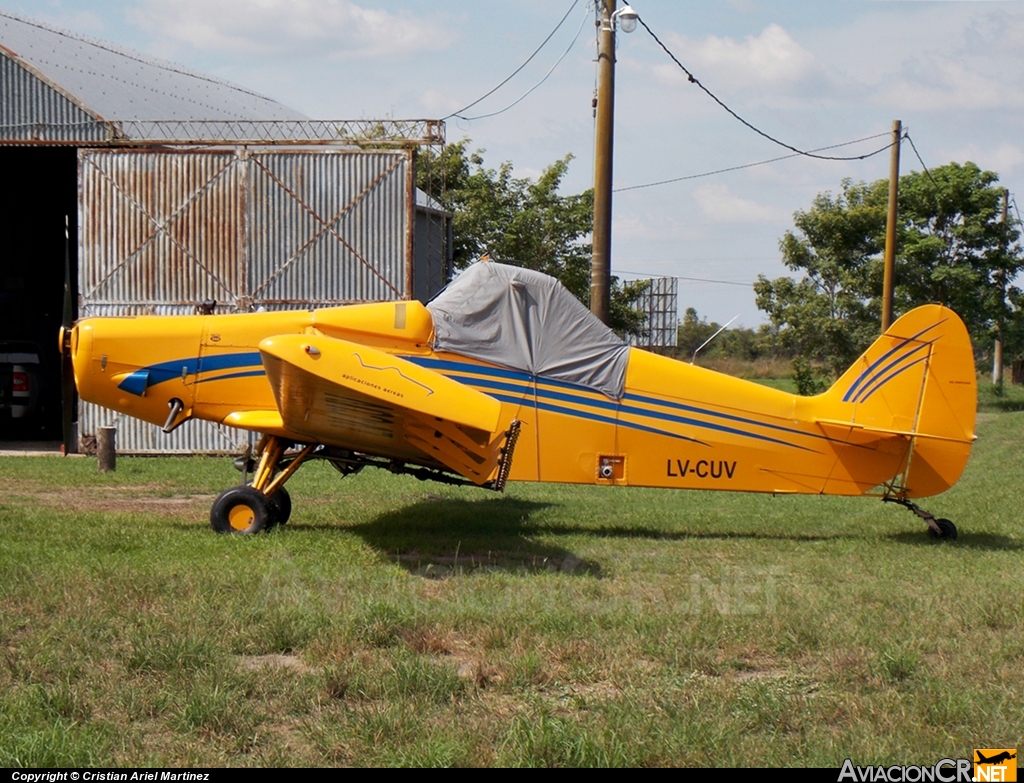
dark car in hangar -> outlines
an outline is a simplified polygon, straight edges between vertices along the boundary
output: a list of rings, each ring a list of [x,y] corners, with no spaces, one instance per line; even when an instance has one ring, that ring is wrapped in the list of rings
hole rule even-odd
[[[54,394],[59,392],[59,379],[52,378],[45,356],[38,343],[26,341],[0,340],[0,437],[29,437],[42,433],[54,405]]]

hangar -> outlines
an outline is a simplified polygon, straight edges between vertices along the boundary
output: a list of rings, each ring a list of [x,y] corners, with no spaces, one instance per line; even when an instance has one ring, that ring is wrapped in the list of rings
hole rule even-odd
[[[45,435],[63,437],[67,450],[90,449],[98,426],[116,426],[118,449],[124,453],[229,452],[242,448],[243,433],[211,424],[183,427],[170,435],[131,419],[107,419],[109,412],[61,396],[57,334],[63,314],[65,279],[70,285],[74,316],[190,313],[204,307],[220,312],[308,307],[403,298],[427,300],[444,286],[450,274],[450,215],[415,186],[415,149],[444,144],[444,123],[431,120],[319,121],[244,88],[166,61],[0,11],[0,164],[6,180],[0,200],[0,360],[4,344],[38,346],[40,391],[34,422]],[[76,424],[62,434],[61,405],[72,411]]]

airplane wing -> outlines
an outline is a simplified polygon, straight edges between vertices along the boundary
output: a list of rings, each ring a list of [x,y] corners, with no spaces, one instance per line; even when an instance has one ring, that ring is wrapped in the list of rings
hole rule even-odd
[[[510,467],[512,436],[498,429],[501,406],[497,399],[398,357],[364,345],[320,335],[278,335],[261,341],[259,347],[284,428],[316,442],[413,463],[443,466],[479,485],[495,482],[502,485]]]

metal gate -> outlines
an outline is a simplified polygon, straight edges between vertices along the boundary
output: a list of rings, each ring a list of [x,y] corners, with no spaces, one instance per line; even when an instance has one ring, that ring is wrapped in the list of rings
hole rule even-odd
[[[81,150],[79,154],[79,313],[81,317],[150,314],[188,314],[206,300],[216,301],[215,312],[302,308],[409,298],[413,287],[414,170],[410,151],[256,151],[241,148],[217,151]],[[118,450],[124,453],[183,453],[239,451],[249,434],[205,422],[189,422],[167,436],[158,427],[82,402],[79,419],[80,445],[87,450],[98,426],[116,425]]]

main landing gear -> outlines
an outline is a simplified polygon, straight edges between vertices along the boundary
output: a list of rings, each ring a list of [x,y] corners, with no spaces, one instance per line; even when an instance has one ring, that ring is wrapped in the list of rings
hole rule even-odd
[[[323,459],[345,476],[356,474],[366,466],[387,469],[390,473],[410,475],[420,480],[429,480],[457,486],[475,486],[500,492],[504,489],[510,473],[512,456],[520,428],[520,421],[512,421],[497,452],[493,451],[500,444],[492,443],[489,458],[499,457],[491,464],[495,478],[479,483],[470,480],[439,465],[433,467],[370,455],[341,448],[317,444],[298,444],[276,436],[264,435],[257,446],[255,458],[248,452],[235,461],[235,466],[245,475],[253,471],[253,481],[227,490],[216,499],[211,510],[211,526],[217,533],[234,534],[254,534],[287,522],[291,512],[291,499],[284,485],[306,459]],[[293,446],[299,447],[298,451],[286,452]]]
[[[886,502],[892,502],[903,506],[925,521],[928,527],[928,536],[934,539],[955,540],[958,534],[957,528],[950,519],[936,518],[930,513],[922,509],[914,503],[904,498],[893,496],[887,496],[882,499]]]
[[[258,460],[252,483],[227,489],[215,501],[211,510],[211,526],[217,533],[254,534],[287,522],[291,512],[291,499],[284,485],[316,447],[316,443],[305,445],[297,454],[285,456],[285,452],[291,444],[281,438],[264,435],[257,448]]]

